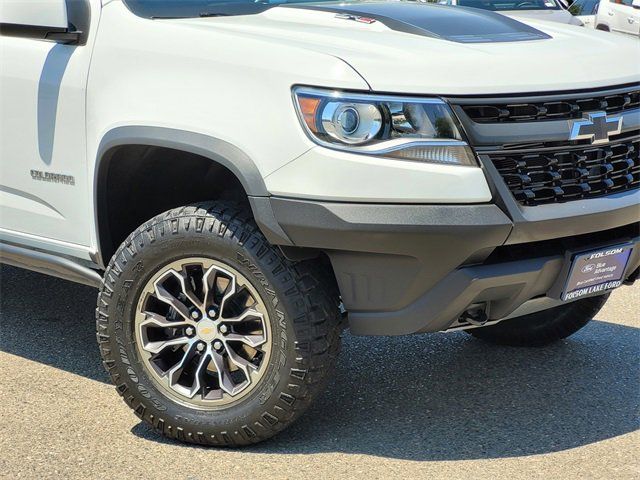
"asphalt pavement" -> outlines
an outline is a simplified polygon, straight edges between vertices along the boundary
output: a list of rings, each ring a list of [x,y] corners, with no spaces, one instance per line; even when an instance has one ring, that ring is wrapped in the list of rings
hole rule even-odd
[[[490,346],[463,333],[374,338],[345,335],[337,375],[325,394],[294,426],[268,442],[241,451],[188,446],[162,438],[140,422],[118,397],[102,368],[94,336],[94,289],[10,267],[0,267],[0,478],[192,479],[405,478],[490,479],[569,478],[640,479],[640,286],[625,287],[615,292],[596,320],[567,341],[540,350]]]

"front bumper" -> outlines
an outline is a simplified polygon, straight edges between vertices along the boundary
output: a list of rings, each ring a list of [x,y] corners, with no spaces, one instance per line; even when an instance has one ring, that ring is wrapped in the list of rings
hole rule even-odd
[[[445,330],[455,324],[463,313],[474,305],[483,304],[491,320],[505,318],[531,299],[545,297],[557,282],[563,268],[567,251],[586,251],[602,246],[638,240],[639,193],[635,191],[615,196],[573,202],[554,207],[561,210],[543,209],[530,218],[518,218],[496,205],[403,205],[340,203],[274,198],[251,199],[255,211],[261,211],[258,221],[272,243],[323,250],[330,258],[353,333],[368,335],[394,335]],[[625,278],[640,266],[640,248],[635,248],[627,266]]]
[[[550,305],[560,283],[565,278],[568,252],[585,252],[608,246],[638,241],[640,213],[639,169],[640,108],[637,84],[603,90],[497,98],[458,98],[448,99],[479,159],[480,169],[386,160],[314,149],[267,177],[268,188],[276,197],[251,200],[261,229],[274,244],[322,250],[330,258],[353,332],[363,334],[402,334],[459,328],[462,313],[482,307],[492,321],[529,311],[531,304]],[[586,140],[568,140],[576,114],[601,109],[623,117],[621,133],[611,136],[607,145],[593,145]],[[636,279],[640,258],[640,247],[635,247],[628,263],[625,278]],[[284,248],[287,255],[300,254],[299,250]]]

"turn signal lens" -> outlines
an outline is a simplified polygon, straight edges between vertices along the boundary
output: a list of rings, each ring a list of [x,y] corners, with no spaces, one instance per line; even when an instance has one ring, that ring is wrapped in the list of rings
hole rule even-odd
[[[308,97],[303,97],[298,100],[300,111],[303,117],[303,119],[308,128],[313,132],[317,132],[316,120],[318,108],[322,100],[318,98]]]

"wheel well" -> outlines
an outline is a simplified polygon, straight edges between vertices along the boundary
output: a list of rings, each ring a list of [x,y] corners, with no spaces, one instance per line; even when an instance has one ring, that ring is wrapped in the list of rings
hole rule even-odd
[[[99,243],[102,263],[106,265],[113,254],[125,238],[141,224],[156,215],[172,208],[196,202],[219,199],[247,202],[248,207],[247,195],[240,181],[230,170],[211,159],[195,154],[169,148],[145,145],[126,145],[113,148],[105,153],[99,165],[97,191],[97,208]]]

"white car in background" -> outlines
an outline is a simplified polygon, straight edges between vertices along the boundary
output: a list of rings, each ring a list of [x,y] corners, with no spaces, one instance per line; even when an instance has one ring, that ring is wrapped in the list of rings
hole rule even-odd
[[[640,36],[640,0],[602,0],[597,8],[594,25],[596,29]]]
[[[527,19],[548,21],[581,26],[583,25],[581,21],[570,13],[559,0],[442,0],[437,3],[444,5],[459,6],[475,8],[492,11],[521,20],[527,20]]]

